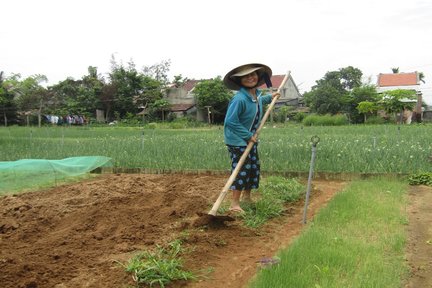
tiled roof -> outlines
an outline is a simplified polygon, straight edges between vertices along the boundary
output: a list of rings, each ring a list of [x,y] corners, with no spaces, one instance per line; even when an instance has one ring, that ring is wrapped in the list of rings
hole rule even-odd
[[[175,112],[179,112],[186,111],[190,109],[196,105],[194,104],[172,104],[171,106],[171,110],[169,111]]]
[[[272,75],[271,79],[272,85],[275,88],[279,87],[283,80],[285,76],[286,75]],[[260,88],[262,89],[267,88],[266,84],[264,84],[259,87]]]
[[[186,91],[188,92],[192,90],[198,82],[203,81],[201,80],[187,80],[184,84],[182,88]]]
[[[418,77],[417,72],[413,72],[411,73],[405,73],[383,74],[379,74],[378,77],[378,81],[377,85],[378,87],[399,86],[403,86],[418,85]]]

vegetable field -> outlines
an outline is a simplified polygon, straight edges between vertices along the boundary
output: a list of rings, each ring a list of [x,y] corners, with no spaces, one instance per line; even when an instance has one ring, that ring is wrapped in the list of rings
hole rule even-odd
[[[150,129],[111,127],[107,128],[94,127],[50,127],[36,128],[15,127],[11,128],[0,128],[0,161],[11,161],[25,158],[60,159],[68,157],[97,155],[111,157],[114,167],[180,171],[189,170],[211,170],[226,171],[229,166],[228,154],[224,145],[222,127],[186,130],[176,129]],[[263,171],[272,172],[308,172],[311,155],[310,138],[316,135],[321,139],[317,147],[316,171],[327,172],[362,173],[412,173],[430,170],[429,157],[432,153],[432,125],[368,125],[329,127],[305,127],[297,125],[281,126],[267,126],[263,130],[260,138],[260,153]]]
[[[248,226],[244,216],[234,215],[235,221],[223,225],[198,227],[194,225],[198,212],[208,212],[229,177],[229,160],[222,136],[222,127],[199,129],[150,129],[118,127],[0,127],[0,161],[12,161],[20,159],[60,159],[77,156],[104,156],[112,158],[114,173],[103,173],[76,183],[56,183],[56,187],[23,193],[0,195],[0,287],[150,287],[191,287],[195,288],[222,287],[286,287],[288,276],[292,287],[395,287],[410,275],[413,280],[404,287],[427,287],[432,284],[430,256],[430,229],[432,190],[426,186],[410,188],[409,201],[406,182],[398,180],[358,180],[355,186],[346,180],[314,178],[308,210],[308,226],[302,222],[304,205],[303,199],[284,205],[277,217],[252,222],[258,226]],[[431,171],[432,126],[422,125],[341,126],[336,127],[267,126],[260,135],[260,154],[264,176],[260,191],[274,174],[297,173],[307,176],[311,158],[311,136],[320,137],[316,152],[315,171],[332,174],[380,174],[379,179],[386,174],[407,174]],[[264,198],[263,191],[253,194],[257,211],[260,203],[271,209],[274,203],[258,202]],[[149,257],[154,265],[146,266],[134,258],[140,251]],[[158,174],[124,174],[121,169],[162,172]],[[168,261],[155,257],[154,251],[176,257]],[[171,263],[186,270],[173,276]],[[281,190],[281,182],[274,181],[271,186]],[[307,178],[298,179],[306,187]],[[220,213],[227,213],[225,202]],[[17,179],[17,182],[29,182],[30,179]],[[142,272],[150,281],[139,278]],[[167,250],[170,244],[176,251]],[[404,258],[405,246],[409,255]],[[166,274],[158,275],[162,269]]]

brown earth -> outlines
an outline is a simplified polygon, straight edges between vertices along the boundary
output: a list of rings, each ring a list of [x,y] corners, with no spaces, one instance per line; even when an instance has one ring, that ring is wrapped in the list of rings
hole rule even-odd
[[[408,214],[409,220],[408,231],[407,262],[410,268],[410,277],[408,282],[405,287],[408,288],[432,288],[432,187],[422,186],[412,186],[409,192],[409,199]]]
[[[285,215],[271,221],[260,229],[249,229],[244,227],[239,219],[222,227],[194,227],[198,212],[207,212],[227,180],[227,175],[205,175],[173,174],[167,175],[131,174],[104,174],[94,179],[75,184],[61,186],[48,190],[0,197],[0,287],[48,287],[52,288],[87,287],[130,287],[134,285],[132,278],[119,263],[124,263],[138,251],[153,249],[157,245],[163,245],[179,238],[184,240],[183,247],[190,251],[182,256],[187,270],[196,271],[207,276],[193,282],[177,282],[167,287],[244,287],[257,271],[261,259],[275,255],[278,250],[288,245],[302,231],[303,202],[288,207]],[[417,284],[430,284],[431,267],[429,258],[422,256],[431,255],[431,247],[425,239],[431,239],[430,210],[422,206],[422,197],[429,196],[428,203],[432,203],[430,190],[426,188],[419,193],[413,188],[413,207],[409,212],[415,222],[422,219],[421,213],[429,213],[429,222],[417,225],[410,225],[410,245],[413,251],[406,259],[413,270],[413,281],[411,287],[428,287]],[[338,192],[347,184],[341,181],[314,180],[308,214],[309,219]],[[422,235],[420,231],[430,231]]]

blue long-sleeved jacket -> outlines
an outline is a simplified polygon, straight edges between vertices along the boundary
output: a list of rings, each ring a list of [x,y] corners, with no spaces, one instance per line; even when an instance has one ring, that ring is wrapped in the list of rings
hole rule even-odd
[[[235,146],[247,146],[248,140],[254,135],[251,131],[255,117],[257,113],[257,103],[247,91],[245,88],[241,88],[234,96],[229,103],[224,123],[224,138],[225,144]],[[259,101],[260,113],[260,122],[263,116],[263,106],[271,102],[272,98],[271,94],[265,95],[261,95],[262,91],[257,88],[257,101]]]

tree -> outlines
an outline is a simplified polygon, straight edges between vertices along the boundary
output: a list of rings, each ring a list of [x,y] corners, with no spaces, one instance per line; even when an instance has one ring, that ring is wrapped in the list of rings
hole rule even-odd
[[[341,83],[344,89],[349,91],[357,87],[360,87],[362,83],[361,78],[363,74],[358,68],[355,68],[351,66],[347,66],[349,67],[342,68],[339,70],[340,74]]]
[[[169,71],[171,63],[171,60],[164,60],[159,63],[149,66],[144,66],[143,69],[143,74],[158,81],[164,85],[168,84],[168,78],[167,74]]]
[[[342,112],[352,114],[354,109],[351,103],[351,98],[349,97],[350,91],[361,85],[362,71],[351,66],[342,68],[337,71],[330,71],[325,74],[324,77],[316,81],[316,85],[313,86],[311,91],[305,93],[304,98],[306,105],[310,107],[312,111],[321,114],[334,114]]]
[[[415,100],[416,96],[416,92],[413,90],[399,89],[388,91],[387,90],[381,102],[385,111],[390,114],[393,113],[395,114],[396,122],[398,122],[396,117],[396,113],[400,112],[400,116],[399,123],[402,123],[403,113],[404,110],[408,110],[412,111],[416,103],[408,100]]]
[[[375,103],[374,107],[377,107],[376,103],[382,98],[377,91],[375,85],[365,84],[358,87],[356,87],[350,92],[349,97],[349,101],[351,109],[349,115],[350,113],[350,118],[353,123],[358,123],[366,121],[366,114],[375,112],[373,111],[369,111],[363,112],[358,109],[359,104],[363,102]],[[363,117],[361,117],[360,113],[363,113]]]
[[[364,123],[366,123],[367,118],[367,114],[371,114],[377,111],[378,109],[378,107],[376,103],[375,102],[363,101],[359,103],[357,107],[356,107],[358,111],[364,115]]]
[[[136,95],[134,101],[138,107],[149,107],[150,104],[153,103],[158,100],[162,99],[162,90],[163,90],[161,82],[148,76],[143,76],[142,79],[142,86],[143,88],[140,94]]]
[[[399,73],[399,67],[393,67],[395,68],[391,68],[391,69],[394,75],[395,74]]]
[[[63,115],[74,114],[80,111],[75,110],[80,110],[79,95],[80,91],[80,87],[82,84],[82,80],[75,80],[70,77],[56,84],[49,87],[48,88],[53,95],[51,99],[52,103],[50,111],[51,114],[58,114]]]
[[[329,84],[327,85],[320,85],[311,91],[304,94],[304,99],[306,103],[311,109],[312,111],[322,115],[327,114],[331,114],[333,115],[339,113],[342,109],[343,103],[342,99],[348,94],[336,88]]]
[[[176,88],[178,88],[183,87],[185,83],[189,80],[187,77],[183,78],[181,74],[174,76],[173,84],[174,84]]]
[[[420,80],[424,85],[426,83],[424,79],[425,77],[424,73],[423,72],[419,72],[418,74],[419,78],[419,82]]]
[[[233,93],[227,88],[225,86],[220,76],[219,76],[214,79],[208,80],[204,80],[199,82],[194,89],[194,93],[198,109],[206,109],[206,106],[210,106],[211,112],[213,116],[213,121],[219,123],[223,122],[227,108],[229,102],[233,95]]]
[[[0,74],[0,110],[2,111],[3,121],[5,126],[8,126],[8,123],[12,121],[16,121],[17,115],[17,109],[16,104],[14,100],[15,95],[19,93],[18,85],[20,76],[19,74],[14,74],[9,77],[5,78],[3,71]]]
[[[167,100],[163,99],[161,99],[154,101],[150,106],[151,110],[162,113],[162,121],[166,120],[165,119],[165,111],[169,111],[171,106],[171,105]]]
[[[75,111],[79,114],[92,114],[96,112],[94,110],[102,108],[101,97],[102,90],[104,85],[105,85],[104,80],[97,72],[97,68],[93,66],[88,66],[88,75],[83,76],[82,79],[81,84],[79,88],[77,101],[80,106]]]
[[[47,76],[38,74],[29,77],[18,83],[19,88],[18,88],[20,92],[16,95],[15,100],[20,110],[29,112],[33,110],[37,112],[38,120],[38,126],[41,127],[42,117],[42,112],[47,106],[50,94],[49,94],[47,89],[40,84],[48,81]]]
[[[126,68],[123,64],[118,64],[112,61],[111,72],[109,73],[109,77],[111,84],[111,88],[115,88],[114,96],[112,100],[112,106],[113,112],[115,112],[121,117],[125,116],[127,112],[135,114],[138,112],[138,106],[136,103],[136,99],[143,93],[145,89],[144,84],[144,75],[138,72],[135,67],[135,64],[131,61]],[[106,118],[109,119],[109,115],[107,113]]]

